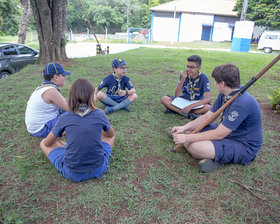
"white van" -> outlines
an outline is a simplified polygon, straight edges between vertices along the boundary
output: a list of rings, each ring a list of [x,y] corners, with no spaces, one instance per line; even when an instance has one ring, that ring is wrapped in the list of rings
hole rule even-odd
[[[270,53],[274,50],[280,50],[280,31],[264,31],[262,34],[260,39],[258,45],[257,49],[263,49],[265,53]]]

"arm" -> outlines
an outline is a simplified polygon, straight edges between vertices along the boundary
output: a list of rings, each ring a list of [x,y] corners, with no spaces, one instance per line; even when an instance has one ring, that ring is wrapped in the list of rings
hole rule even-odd
[[[137,92],[136,91],[133,87],[132,89],[131,89],[127,91],[123,90],[119,90],[119,92],[118,92],[120,96],[131,95],[132,95]]]
[[[103,131],[102,134],[104,136],[112,138],[115,134],[115,133],[112,127],[110,127],[110,128],[107,132]]]
[[[195,134],[190,134],[184,135],[186,134],[179,134],[175,133],[173,136],[173,139],[176,145],[177,144],[191,143],[195,142],[202,141],[219,140],[224,138],[229,135],[232,131],[232,130],[226,127],[222,124],[220,124],[215,130],[211,130]]]
[[[176,134],[182,134],[187,132],[188,133],[192,132],[194,130],[202,124],[207,120],[213,115],[213,112],[209,111],[207,113],[194,120],[190,122],[189,122],[183,126],[176,126],[172,128],[173,133]]]
[[[177,97],[181,94],[183,85],[187,76],[187,72],[186,70],[182,73],[181,78],[181,79],[178,85],[175,90],[175,97]]]
[[[53,144],[57,142],[58,138],[59,137],[57,137],[51,132],[50,132],[47,137],[42,140],[41,144],[42,144],[47,147],[49,147],[53,145]]]
[[[69,109],[68,105],[66,100],[57,89],[53,88],[46,90],[42,95],[42,97],[45,102],[49,104],[54,104],[61,108],[64,111],[68,111]]]

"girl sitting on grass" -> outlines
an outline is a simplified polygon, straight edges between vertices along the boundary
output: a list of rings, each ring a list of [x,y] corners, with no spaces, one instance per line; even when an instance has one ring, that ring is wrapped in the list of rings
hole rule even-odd
[[[42,140],[40,146],[42,150],[54,166],[64,177],[73,181],[78,182],[93,178],[99,178],[107,171],[109,160],[115,137],[114,131],[111,126],[104,112],[98,109],[94,106],[95,94],[95,88],[89,80],[85,79],[78,79],[73,84],[70,90],[68,102],[69,107],[69,111],[63,114],[58,121],[55,126],[46,138]],[[57,140],[66,131],[67,144]]]

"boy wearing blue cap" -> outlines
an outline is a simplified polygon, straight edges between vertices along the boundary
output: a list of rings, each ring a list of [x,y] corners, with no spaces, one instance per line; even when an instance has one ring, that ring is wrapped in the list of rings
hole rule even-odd
[[[126,70],[127,68],[126,63],[122,58],[113,59],[112,66],[114,73],[109,75],[101,82],[97,88],[97,99],[99,100],[106,106],[105,111],[106,115],[122,109],[129,111],[129,104],[135,101],[138,97],[134,88],[129,78],[130,77],[125,76]],[[107,91],[106,94],[100,91],[103,87],[107,87]]]
[[[44,79],[42,83],[32,94],[27,103],[27,106],[25,114],[25,122],[29,133],[36,137],[46,137],[52,129],[63,111],[68,111],[68,105],[66,99],[61,95],[59,87],[61,87],[65,85],[66,76],[70,75],[72,73],[65,71],[61,65],[57,63],[50,63],[45,66],[43,73]]]

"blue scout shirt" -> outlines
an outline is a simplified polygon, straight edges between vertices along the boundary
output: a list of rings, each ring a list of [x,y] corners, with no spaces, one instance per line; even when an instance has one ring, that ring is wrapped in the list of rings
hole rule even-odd
[[[181,97],[191,101],[196,100],[201,100],[205,98],[204,95],[205,92],[210,92],[210,85],[208,77],[205,74],[201,73],[200,73],[198,77],[195,79],[190,78],[187,76],[184,83],[183,82],[182,90],[182,94],[179,96]],[[180,78],[179,83],[181,79],[181,75]]]
[[[225,110],[223,114],[224,116],[222,123],[224,126],[232,130],[232,131],[226,138],[232,139],[242,143],[248,148],[248,152],[252,155],[256,156],[261,146],[263,138],[262,133],[262,120],[261,111],[258,103],[248,92],[244,92],[244,93],[236,98]],[[215,112],[223,105],[225,95],[220,93],[210,111]]]
[[[71,170],[75,172],[87,172],[91,170],[101,166],[104,162],[104,151],[101,142],[101,138],[102,130],[107,131],[111,128],[110,124],[103,110],[96,109],[96,110],[90,112],[82,117],[71,111],[62,114],[52,131],[56,137],[61,137],[63,132],[66,131],[67,143],[66,149],[66,153],[63,161],[67,167]]]
[[[104,80],[100,83],[98,87],[98,91],[105,87],[107,87],[107,91],[106,94],[110,96],[117,95],[119,90],[125,90],[126,87],[129,90],[133,88],[134,88],[129,78],[130,77],[125,76],[125,75],[119,79],[117,79],[117,77],[112,74],[104,78]]]

